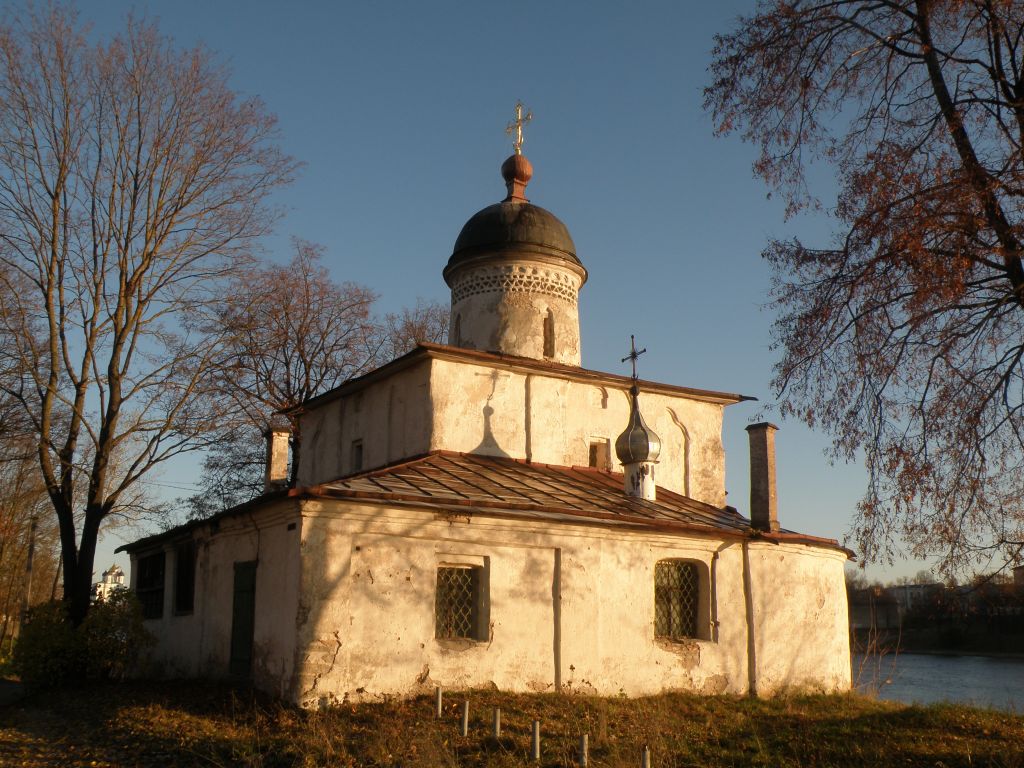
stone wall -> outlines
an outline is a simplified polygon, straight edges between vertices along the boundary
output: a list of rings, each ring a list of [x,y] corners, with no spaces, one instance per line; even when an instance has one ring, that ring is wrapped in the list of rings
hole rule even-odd
[[[295,617],[298,611],[300,565],[298,501],[290,501],[268,506],[250,515],[242,515],[223,520],[214,529],[207,525],[189,532],[196,542],[194,609],[185,615],[174,612],[175,569],[175,547],[179,540],[168,540],[159,546],[165,553],[164,605],[162,618],[145,621],[145,625],[159,640],[148,659],[152,673],[172,677],[227,677],[230,651],[235,563],[256,561],[256,591],[253,648],[253,681],[259,687],[281,696],[287,696],[293,675],[295,652]],[[151,548],[132,555],[133,590],[138,559],[155,551]]]

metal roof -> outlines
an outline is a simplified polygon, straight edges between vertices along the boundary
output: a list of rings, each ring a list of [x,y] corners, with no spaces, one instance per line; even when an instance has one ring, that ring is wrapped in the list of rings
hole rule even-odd
[[[505,514],[520,512],[527,516],[558,514],[597,521],[641,524],[673,523],[715,530],[749,531],[751,523],[730,507],[720,508],[659,488],[656,502],[624,495],[622,474],[585,467],[569,467],[537,463],[508,458],[439,451],[403,463],[339,479],[307,490],[314,496],[356,498],[423,504],[459,510],[499,510]]]
[[[370,504],[427,508],[462,516],[482,515],[491,517],[564,522],[605,527],[730,538],[799,543],[842,551],[852,558],[854,554],[833,540],[787,531],[769,532],[756,530],[733,507],[716,507],[659,487],[656,500],[646,500],[625,495],[622,474],[586,467],[567,467],[501,457],[436,451],[407,461],[337,479],[329,483],[269,493],[204,520],[200,520],[118,547],[117,551],[139,552],[166,540],[188,535],[192,529],[254,510],[260,506],[286,499],[348,500]]]

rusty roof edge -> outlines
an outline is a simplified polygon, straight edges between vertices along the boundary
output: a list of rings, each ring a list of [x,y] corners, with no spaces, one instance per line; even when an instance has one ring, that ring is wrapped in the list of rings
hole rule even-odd
[[[529,358],[475,350],[428,342],[420,342],[414,349],[374,370],[348,381],[297,406],[280,411],[284,413],[295,413],[330,402],[345,395],[362,389],[376,381],[390,376],[424,359],[456,360],[476,364],[491,364],[497,367],[545,372],[560,378],[599,382],[628,388],[633,380],[627,376]],[[756,397],[746,395],[694,388],[639,379],[640,384],[647,393],[682,394],[694,399],[726,405],[747,401],[757,401]]]
[[[176,527],[117,547],[114,553],[138,551],[163,540],[181,536],[191,530],[239,514],[265,503],[286,499],[354,499],[377,503],[393,501],[424,506],[476,507],[479,514],[486,508],[552,512],[590,520],[612,520],[646,528],[726,534],[733,538],[745,538],[783,543],[797,543],[839,550],[855,561],[857,553],[839,544],[837,540],[789,531],[767,532],[750,528],[749,521],[730,506],[720,508],[659,487],[658,492],[703,509],[737,517],[735,526],[724,520],[721,525],[685,523],[677,521],[639,517],[626,513],[588,512],[533,502],[507,502],[496,500],[481,503],[470,499],[432,499],[416,494],[405,494],[392,491],[361,491],[337,487],[332,484],[393,473],[397,469],[417,464],[435,456],[464,457],[579,473],[605,480],[622,476],[621,474],[589,467],[548,464],[526,460],[440,450],[436,450],[387,465],[325,483],[282,490],[267,493],[203,519],[188,522]]]
[[[826,546],[843,552],[852,560],[856,560],[857,556],[854,551],[842,545],[835,539],[821,537],[790,531],[767,532],[754,529],[752,533],[752,538],[781,543],[797,543]]]

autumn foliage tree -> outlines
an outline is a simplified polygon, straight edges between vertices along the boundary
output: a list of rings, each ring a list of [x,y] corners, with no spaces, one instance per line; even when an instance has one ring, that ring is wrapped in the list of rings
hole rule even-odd
[[[289,178],[294,164],[276,148],[275,121],[258,101],[240,99],[228,85],[227,74],[204,49],[179,50],[153,26],[128,19],[124,33],[102,43],[89,43],[73,12],[54,6],[0,22],[0,278],[7,290],[0,290],[1,385],[29,421],[34,453],[60,531],[65,597],[73,620],[80,623],[88,610],[96,542],[102,524],[118,510],[135,503],[146,475],[171,457],[206,445],[223,411],[211,372],[220,361],[223,338],[202,321],[218,305],[225,282],[247,265],[250,242],[265,233],[271,217],[263,204],[269,192]]]
[[[831,432],[838,456],[865,459],[870,481],[854,524],[860,547],[869,560],[891,554],[899,537],[910,542],[916,555],[939,554],[947,571],[984,555],[1018,558],[1024,541],[1024,127],[1024,3],[992,0],[798,0],[764,3],[716,41],[706,99],[720,133],[737,132],[761,150],[754,170],[773,188],[785,194],[791,212],[823,203],[810,193],[806,174],[812,165],[831,164],[840,186],[833,212],[839,230],[834,243],[813,248],[797,239],[770,243],[763,254],[774,270],[775,338],[782,355],[774,379],[784,412]]]

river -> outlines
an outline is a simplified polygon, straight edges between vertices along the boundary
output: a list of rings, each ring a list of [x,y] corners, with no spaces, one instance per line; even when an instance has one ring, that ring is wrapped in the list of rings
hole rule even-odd
[[[875,657],[853,656],[853,678],[858,691],[877,695],[880,699],[925,704],[947,701],[1024,713],[1024,659],[973,656],[931,655],[902,653],[894,656]]]

